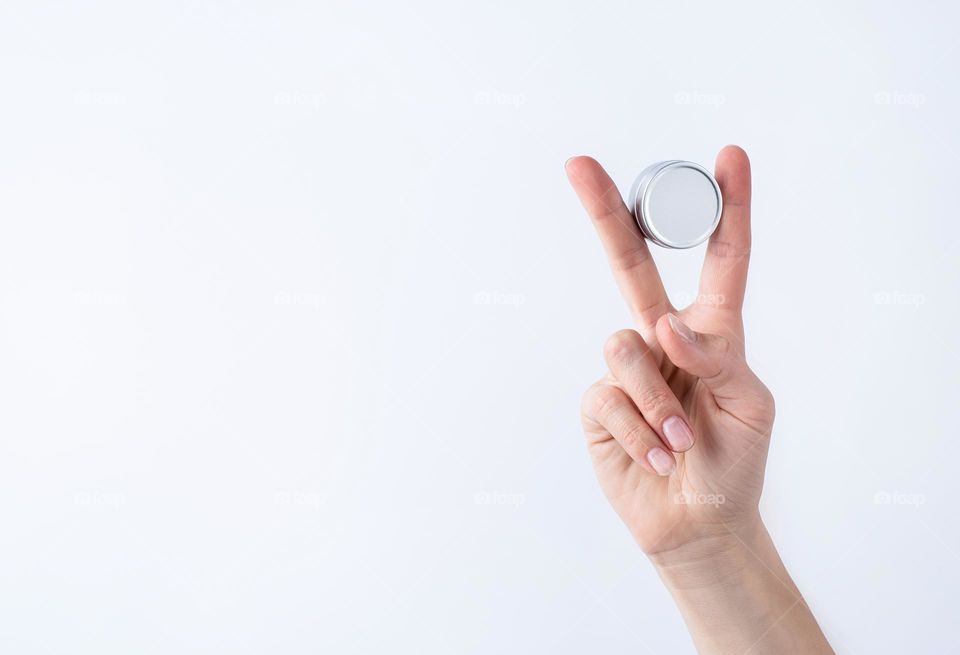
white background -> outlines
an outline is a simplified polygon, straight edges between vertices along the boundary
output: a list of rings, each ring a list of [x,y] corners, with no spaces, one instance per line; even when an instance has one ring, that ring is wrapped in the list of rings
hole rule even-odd
[[[562,172],[567,156],[590,153],[604,163],[623,190],[649,162],[679,157],[707,164],[730,141],[748,149],[754,169],[754,253],[746,314],[749,360],[779,401],[762,511],[781,553],[839,653],[956,653],[960,576],[957,288],[958,51],[954,5],[726,3],[334,3],[19,3],[0,8],[0,651],[19,653],[692,653],[692,646],[672,601],[597,489],[580,434],[578,409],[581,392],[603,372],[600,348],[607,335],[630,324],[595,236]],[[701,249],[655,253],[673,298],[693,296]]]

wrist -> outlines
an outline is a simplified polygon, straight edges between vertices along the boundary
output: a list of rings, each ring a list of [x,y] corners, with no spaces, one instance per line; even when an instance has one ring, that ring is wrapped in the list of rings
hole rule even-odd
[[[664,581],[670,588],[706,587],[727,584],[731,578],[737,578],[748,568],[760,561],[767,561],[777,556],[758,512],[735,524],[721,524],[714,533],[699,536],[671,549],[650,554],[649,558]]]
[[[650,558],[681,611],[699,651],[703,653],[740,654],[747,651],[759,653],[833,653],[784,566],[758,514],[747,521],[721,527],[725,533],[690,541],[677,548],[651,555]]]

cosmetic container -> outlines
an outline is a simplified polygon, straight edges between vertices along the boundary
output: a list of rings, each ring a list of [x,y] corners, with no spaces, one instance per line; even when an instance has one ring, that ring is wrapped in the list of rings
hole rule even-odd
[[[719,223],[722,212],[722,198],[719,186],[711,173],[696,163],[680,160],[656,162],[642,171],[631,188],[627,204],[643,234],[653,242],[663,247],[675,249],[691,248],[705,241],[714,231]]]

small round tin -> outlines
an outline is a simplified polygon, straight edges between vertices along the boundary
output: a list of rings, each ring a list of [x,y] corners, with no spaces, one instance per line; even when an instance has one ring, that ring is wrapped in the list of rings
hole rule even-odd
[[[657,162],[643,170],[631,187],[628,205],[638,225],[645,236],[660,246],[676,249],[691,248],[705,241],[714,231],[719,223],[722,212],[722,198],[719,186],[709,171],[694,162],[678,160]]]

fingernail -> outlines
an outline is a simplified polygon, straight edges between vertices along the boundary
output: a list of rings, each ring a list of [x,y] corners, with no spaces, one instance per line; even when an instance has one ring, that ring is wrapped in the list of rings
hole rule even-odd
[[[668,320],[672,330],[683,340],[688,343],[695,343],[697,340],[697,334],[672,313],[668,313]]]
[[[672,456],[659,447],[655,447],[648,452],[647,457],[648,461],[659,476],[669,476],[675,469],[675,462]]]
[[[685,451],[693,446],[694,440],[692,431],[684,419],[678,416],[671,416],[664,421],[662,428],[667,441],[673,450],[679,452]]]

